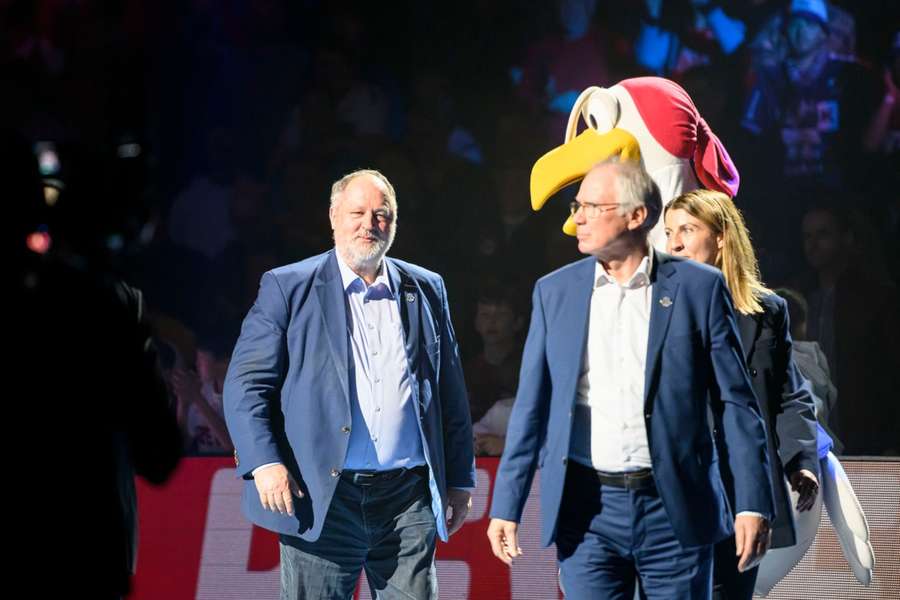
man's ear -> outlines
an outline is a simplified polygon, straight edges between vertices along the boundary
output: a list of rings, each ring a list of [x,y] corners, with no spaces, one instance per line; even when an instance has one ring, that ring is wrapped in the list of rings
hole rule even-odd
[[[627,228],[632,231],[639,229],[647,219],[648,213],[646,206],[642,205],[634,209],[629,216],[629,219],[627,224]]]

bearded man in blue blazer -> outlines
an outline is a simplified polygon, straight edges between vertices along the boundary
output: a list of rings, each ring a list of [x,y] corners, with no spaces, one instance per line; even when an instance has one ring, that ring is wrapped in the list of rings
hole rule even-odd
[[[650,249],[646,235],[661,213],[660,191],[638,163],[605,162],[595,167],[584,177],[572,208],[580,251],[591,256],[540,278],[534,289],[532,318],[522,361],[518,392],[507,432],[506,447],[495,479],[488,535],[495,555],[508,564],[519,555],[518,526],[536,468],[541,468],[542,543],[556,543],[562,588],[568,598],[632,599],[637,578],[647,598],[711,598],[713,544],[735,533],[742,568],[754,564],[767,550],[774,500],[768,472],[765,428],[745,365],[730,296],[720,271]],[[721,429],[735,481],[735,504],[731,507],[720,477],[713,429]]]
[[[475,484],[472,432],[462,371],[442,277],[417,266],[385,257],[396,233],[397,205],[393,185],[378,171],[360,169],[334,183],[329,214],[335,242],[335,250],[264,273],[257,299],[244,321],[226,379],[224,397],[227,425],[234,444],[238,475],[246,480],[241,509],[253,523],[280,534],[282,599],[350,597],[364,569],[374,598],[437,598],[434,558],[436,536],[445,540],[462,525],[470,505],[470,493]]]

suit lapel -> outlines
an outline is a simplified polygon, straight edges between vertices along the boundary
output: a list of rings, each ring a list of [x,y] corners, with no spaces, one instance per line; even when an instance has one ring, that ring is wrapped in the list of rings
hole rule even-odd
[[[571,380],[576,385],[581,372],[590,321],[590,304],[595,282],[597,259],[586,259],[572,271],[572,280],[564,284],[566,288],[560,313],[561,318],[552,323],[547,323],[548,331],[558,333],[558,338],[563,346],[558,353],[561,356],[572,356],[573,360],[566,361],[572,372],[561,381]],[[584,318],[571,318],[576,315]]]
[[[349,402],[348,367],[348,333],[346,301],[335,252],[332,250],[328,255],[325,262],[317,273],[315,287],[316,293],[320,306],[329,347],[338,377],[341,383],[345,399]]]
[[[741,343],[745,361],[749,364],[755,347],[755,343],[762,331],[762,315],[747,315],[736,312]]]
[[[646,365],[645,372],[645,406],[649,412],[652,408],[650,401],[655,384],[660,355],[664,344],[671,317],[674,310],[673,306],[677,299],[679,284],[676,270],[670,256],[652,249],[654,253],[654,264],[651,274],[652,291]]]
[[[404,333],[405,348],[411,372],[414,366],[418,364],[421,321],[422,302],[420,290],[413,279],[394,262],[390,258],[385,258],[385,265],[395,296]]]

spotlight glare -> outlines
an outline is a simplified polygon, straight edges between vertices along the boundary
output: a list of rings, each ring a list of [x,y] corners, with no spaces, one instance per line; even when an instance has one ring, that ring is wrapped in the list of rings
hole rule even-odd
[[[45,185],[43,188],[45,202],[47,206],[52,207],[56,205],[58,201],[60,193],[59,189],[53,186]]]
[[[26,246],[32,251],[38,254],[46,254],[50,249],[52,242],[51,236],[45,231],[37,231],[28,235],[26,239]]]
[[[142,149],[139,143],[122,143],[117,148],[117,156],[120,158],[135,158],[140,156]]]

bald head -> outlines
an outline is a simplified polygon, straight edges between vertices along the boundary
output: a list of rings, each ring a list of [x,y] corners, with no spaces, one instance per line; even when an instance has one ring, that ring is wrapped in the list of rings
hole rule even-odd
[[[333,209],[341,200],[343,193],[350,184],[356,180],[363,179],[369,182],[380,190],[392,213],[394,223],[396,223],[397,215],[397,203],[395,190],[389,180],[379,171],[372,169],[360,169],[347,174],[333,184],[330,199],[330,207]]]

